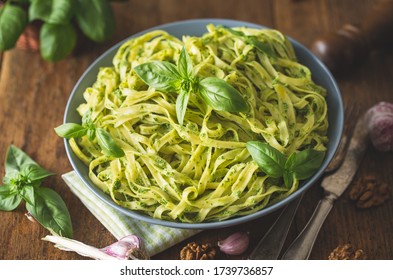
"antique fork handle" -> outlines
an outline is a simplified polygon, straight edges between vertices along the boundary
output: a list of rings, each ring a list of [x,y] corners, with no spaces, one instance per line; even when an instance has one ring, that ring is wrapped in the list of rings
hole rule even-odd
[[[277,260],[279,256],[281,250],[283,246],[291,224],[298,207],[303,196],[303,192],[301,195],[296,198],[286,206],[279,216],[275,222],[261,240],[250,255],[248,259],[253,260]]]
[[[312,216],[306,226],[298,236],[289,247],[282,257],[283,260],[304,260],[308,259],[316,239],[321,227],[333,206],[334,202],[337,197],[331,193],[327,193],[319,202]]]

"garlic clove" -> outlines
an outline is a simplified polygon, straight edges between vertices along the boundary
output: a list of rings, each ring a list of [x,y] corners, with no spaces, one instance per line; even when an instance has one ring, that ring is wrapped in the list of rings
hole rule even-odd
[[[223,253],[225,253],[229,255],[239,255],[245,252],[247,249],[249,245],[249,237],[248,233],[244,232],[238,232],[229,236],[225,239],[218,242],[218,246]]]
[[[147,259],[149,258],[144,248],[144,244],[142,239],[135,235],[127,235],[116,242],[112,244],[101,249],[103,251],[109,255],[117,258],[122,260],[127,259]]]

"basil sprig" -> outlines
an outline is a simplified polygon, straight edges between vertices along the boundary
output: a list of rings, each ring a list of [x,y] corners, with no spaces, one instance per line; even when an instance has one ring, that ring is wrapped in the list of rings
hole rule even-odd
[[[268,144],[258,141],[248,141],[246,146],[253,159],[258,165],[261,170],[268,175],[274,178],[279,178],[283,177],[285,186],[289,188],[293,184],[293,180],[303,180],[312,176],[319,168],[325,156],[325,152],[312,149],[306,149],[299,152],[295,152],[288,156],[282,153]]]
[[[5,163],[5,175],[3,179],[4,186],[0,186],[0,210],[5,211],[11,211],[17,208],[23,199],[26,203],[25,206],[28,211],[39,223],[53,234],[71,238],[73,233],[71,219],[66,205],[60,195],[52,189],[41,186],[42,180],[54,174],[42,168],[25,153],[17,147],[12,145],[8,148]]]
[[[191,93],[199,94],[206,104],[210,106],[215,110],[219,111],[238,112],[244,112],[248,110],[248,105],[238,90],[224,80],[214,77],[201,78],[196,76],[191,58],[183,46],[177,62],[177,66],[167,61],[155,61],[144,63],[134,67],[135,73],[148,85],[162,92],[177,92],[178,96],[176,100],[176,112],[178,123],[182,126],[189,98]]]
[[[115,141],[112,137],[109,132],[102,128],[97,128],[95,124],[91,121],[90,116],[90,111],[84,115],[82,121],[82,125],[74,123],[66,123],[59,126],[55,128],[55,131],[58,136],[68,139],[73,138],[79,138],[87,135],[90,141],[96,139],[98,144],[102,150],[105,155],[114,157],[118,158],[125,155],[124,151],[117,145]]]

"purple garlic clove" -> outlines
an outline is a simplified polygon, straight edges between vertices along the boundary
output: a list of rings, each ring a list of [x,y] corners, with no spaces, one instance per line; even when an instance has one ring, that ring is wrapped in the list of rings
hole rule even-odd
[[[366,113],[365,118],[367,127],[371,141],[375,148],[380,151],[393,151],[393,104],[386,102],[380,102],[369,109]]]
[[[104,252],[109,255],[117,258],[121,260],[140,259],[150,259],[144,249],[144,244],[142,239],[135,235],[129,235],[122,238],[116,242],[112,244],[101,249]]]
[[[225,239],[218,242],[218,246],[222,252],[227,254],[230,255],[239,255],[243,253],[247,250],[249,243],[249,237],[248,233],[242,232],[238,232],[231,235]]]

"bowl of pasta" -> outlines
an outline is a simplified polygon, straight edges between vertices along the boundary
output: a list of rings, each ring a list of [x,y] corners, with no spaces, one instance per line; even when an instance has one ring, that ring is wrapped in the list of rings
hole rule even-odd
[[[337,149],[343,126],[343,107],[339,90],[332,76],[324,65],[304,46],[276,30],[252,23],[222,19],[202,19],[176,22],[155,27],[129,37],[102,54],[85,72],[72,91],[66,109],[63,125],[56,130],[65,140],[67,154],[74,169],[85,184],[101,199],[122,213],[142,221],[165,226],[192,229],[204,229],[225,227],[253,220],[281,208],[314,184],[322,174]]]

